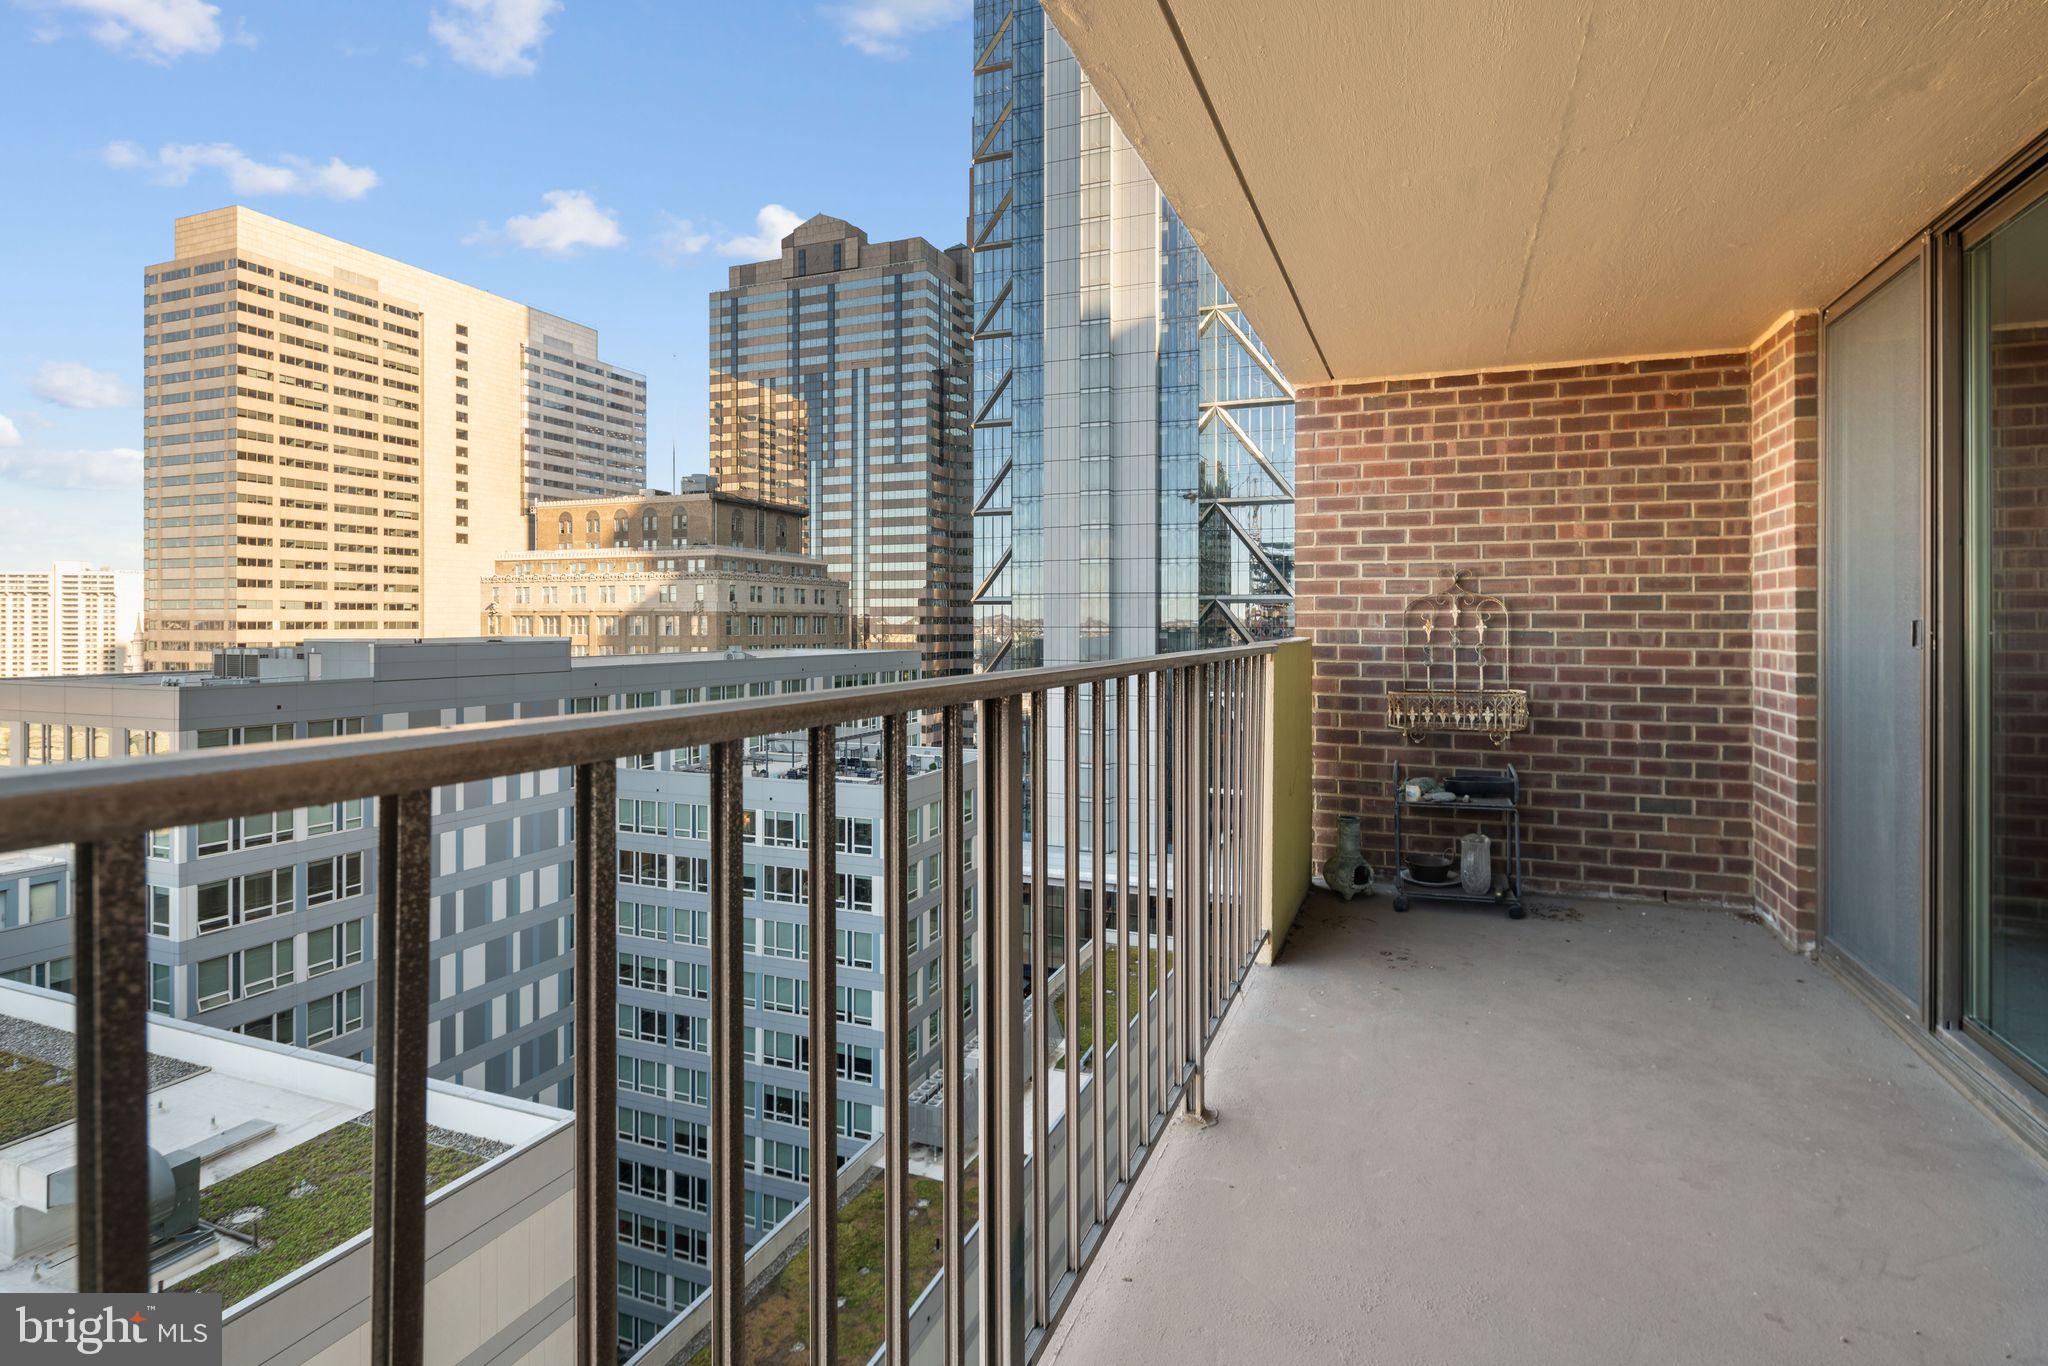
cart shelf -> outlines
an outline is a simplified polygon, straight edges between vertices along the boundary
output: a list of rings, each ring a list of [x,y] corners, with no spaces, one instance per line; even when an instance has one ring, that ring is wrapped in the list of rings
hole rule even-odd
[[[1502,797],[1465,798],[1449,802],[1407,798],[1402,764],[1395,762],[1393,774],[1395,861],[1396,872],[1394,910],[1406,913],[1413,899],[1498,905],[1504,907],[1512,920],[1524,918],[1519,794],[1520,780],[1513,766],[1485,772],[1507,776],[1511,795]],[[1498,888],[1476,893],[1465,891],[1455,878],[1442,883],[1416,878],[1408,868],[1404,811],[1419,809],[1441,817],[1466,817],[1501,820],[1506,828],[1506,873]]]

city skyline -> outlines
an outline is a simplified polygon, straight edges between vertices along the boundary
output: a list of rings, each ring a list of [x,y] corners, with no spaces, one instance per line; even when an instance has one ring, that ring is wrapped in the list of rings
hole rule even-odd
[[[0,110],[25,136],[18,175],[67,205],[65,214],[23,215],[0,227],[0,249],[47,266],[0,283],[0,316],[37,321],[0,338],[0,536],[22,568],[70,557],[141,568],[141,355],[132,280],[162,253],[170,219],[240,204],[599,329],[608,358],[648,376],[648,483],[707,469],[705,299],[733,263],[771,256],[781,235],[814,211],[846,216],[884,236],[959,241],[965,4],[765,5],[738,12],[617,12],[565,5],[454,7],[454,20],[425,5],[389,3],[319,14],[266,14],[197,4],[189,29],[93,21],[81,5],[0,8],[0,44],[21,59]],[[834,106],[853,98],[902,152],[885,180],[814,131],[827,91]],[[299,99],[307,78],[378,87],[377,102]],[[110,511],[86,524],[64,514],[84,497]],[[791,79],[763,84],[746,74],[767,60]],[[575,120],[534,120],[534,108],[575,108]],[[770,162],[755,155],[765,140],[781,149]],[[746,141],[713,134],[744,125]],[[591,131],[631,126],[630,138]],[[654,100],[665,117],[638,116]]]

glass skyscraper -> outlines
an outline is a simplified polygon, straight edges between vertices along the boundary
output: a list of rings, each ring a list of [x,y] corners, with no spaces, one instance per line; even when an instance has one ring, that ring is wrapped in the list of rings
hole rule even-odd
[[[1030,0],[977,0],[971,236],[973,252],[974,652],[978,670],[1091,661],[1283,636],[1293,629],[1293,392],[1038,4]]]

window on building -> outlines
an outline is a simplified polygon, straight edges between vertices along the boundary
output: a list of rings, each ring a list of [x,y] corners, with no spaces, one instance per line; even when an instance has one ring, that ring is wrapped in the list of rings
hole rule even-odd
[[[28,923],[38,923],[53,920],[59,917],[59,884],[55,880],[30,884],[28,892]]]

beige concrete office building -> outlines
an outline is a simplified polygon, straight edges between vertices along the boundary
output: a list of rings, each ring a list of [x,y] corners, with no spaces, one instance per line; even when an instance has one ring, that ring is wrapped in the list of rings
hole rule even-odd
[[[730,268],[728,288],[710,295],[710,461],[722,489],[809,508],[808,549],[848,582],[853,646],[917,649],[931,675],[966,671],[972,659],[969,612],[971,449],[968,431],[969,294],[965,247],[940,250],[921,238],[871,243],[863,230],[819,214],[783,238],[777,259]]]
[[[154,670],[205,668],[216,647],[289,644],[313,635],[460,635],[474,630],[476,582],[493,571],[495,556],[524,543],[530,351],[562,321],[517,303],[238,206],[177,220],[172,259],[145,271],[145,667]]]

